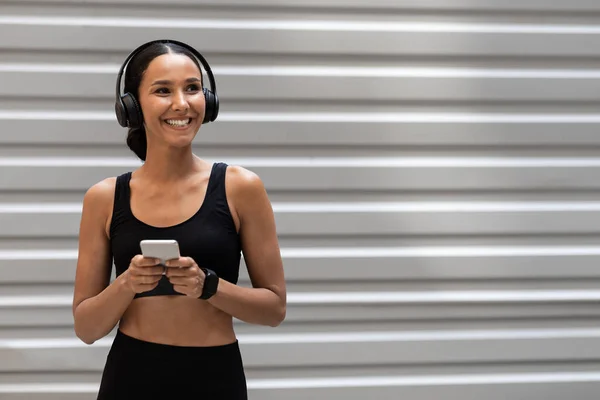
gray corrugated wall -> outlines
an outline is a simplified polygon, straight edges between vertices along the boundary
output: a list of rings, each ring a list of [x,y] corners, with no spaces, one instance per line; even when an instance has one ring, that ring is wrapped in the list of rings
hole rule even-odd
[[[88,346],[74,338],[70,309],[81,201],[84,191],[95,182],[136,167],[137,161],[124,144],[125,131],[118,127],[112,111],[114,80],[120,63],[131,49],[150,39],[168,37],[186,41],[203,51],[213,66],[222,103],[220,122],[202,127],[195,145],[199,156],[245,166],[262,176],[274,204],[289,287],[289,310],[286,322],[277,329],[237,324],[252,399],[367,399],[596,399],[600,388],[599,263],[600,204],[599,200],[600,1],[594,0],[394,0],[249,0],[70,0],[19,0],[0,3],[0,399],[93,399],[110,339]]]

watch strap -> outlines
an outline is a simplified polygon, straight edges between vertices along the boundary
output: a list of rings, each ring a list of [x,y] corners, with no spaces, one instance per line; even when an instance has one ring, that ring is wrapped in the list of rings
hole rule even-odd
[[[219,278],[214,271],[206,268],[200,268],[205,274],[205,278],[203,286],[202,295],[198,298],[206,300],[210,298],[216,293],[218,285]]]

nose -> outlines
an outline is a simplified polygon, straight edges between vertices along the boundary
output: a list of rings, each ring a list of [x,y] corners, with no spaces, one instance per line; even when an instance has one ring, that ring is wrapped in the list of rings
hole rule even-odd
[[[185,94],[180,91],[174,92],[172,104],[172,109],[177,112],[184,112],[188,110],[189,109],[189,105],[186,98]]]

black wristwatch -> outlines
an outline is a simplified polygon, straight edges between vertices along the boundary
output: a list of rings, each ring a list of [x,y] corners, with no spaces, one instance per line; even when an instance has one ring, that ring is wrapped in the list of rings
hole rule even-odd
[[[203,290],[201,295],[199,298],[204,300],[208,299],[214,295],[217,291],[219,280],[219,278],[214,271],[206,268],[200,268],[205,274],[205,278],[203,286]]]

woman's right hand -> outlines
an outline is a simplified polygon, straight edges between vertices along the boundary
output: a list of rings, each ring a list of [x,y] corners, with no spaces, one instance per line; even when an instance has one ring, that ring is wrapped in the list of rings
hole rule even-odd
[[[128,268],[124,274],[126,277],[126,286],[136,294],[152,290],[157,286],[163,275],[165,268],[159,265],[161,261],[153,258],[147,258],[139,254],[133,257]]]

